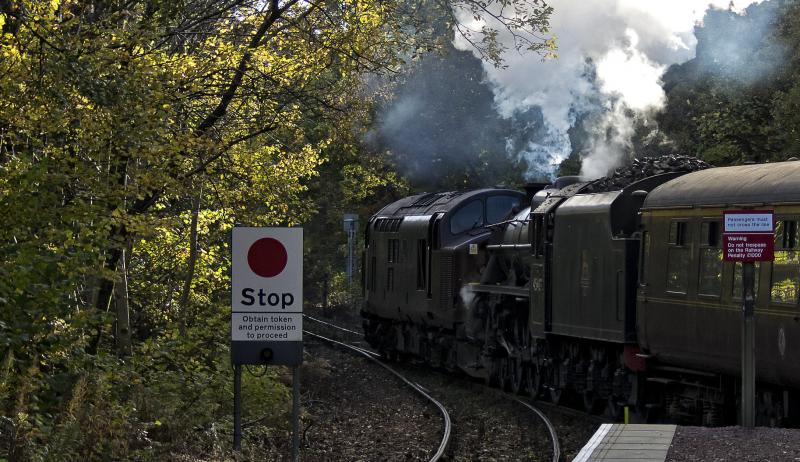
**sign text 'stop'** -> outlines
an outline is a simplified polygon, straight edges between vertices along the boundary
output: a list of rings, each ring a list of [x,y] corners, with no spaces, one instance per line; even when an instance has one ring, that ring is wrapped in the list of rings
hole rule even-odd
[[[302,228],[263,228],[235,227],[232,234],[232,312],[302,312]]]

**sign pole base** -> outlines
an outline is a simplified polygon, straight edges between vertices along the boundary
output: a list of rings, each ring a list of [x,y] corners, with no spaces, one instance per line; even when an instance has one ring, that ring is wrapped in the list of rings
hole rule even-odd
[[[241,365],[237,364],[234,367],[234,424],[233,447],[235,451],[241,451],[241,440],[242,436],[241,419]]]
[[[293,368],[293,378],[292,382],[293,394],[292,417],[292,461],[297,462],[299,459],[299,406],[300,396],[299,369],[296,365]]]

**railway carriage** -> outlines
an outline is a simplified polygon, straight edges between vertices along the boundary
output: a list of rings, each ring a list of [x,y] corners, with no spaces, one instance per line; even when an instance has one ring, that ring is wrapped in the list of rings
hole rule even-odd
[[[725,397],[739,392],[735,381],[741,369],[742,263],[724,262],[722,245],[723,211],[734,209],[773,209],[775,224],[775,262],[756,263],[756,377],[759,382],[758,399],[762,423],[783,419],[797,412],[796,390],[800,389],[800,308],[798,304],[798,284],[800,280],[800,251],[798,247],[797,224],[800,217],[800,161],[709,169],[685,175],[654,190],[645,200],[642,210],[643,240],[643,262],[637,302],[639,344],[658,370],[650,374],[660,378],[672,406],[682,408],[687,388],[676,385],[688,379],[697,384],[696,396],[705,391],[714,406],[722,407]]]

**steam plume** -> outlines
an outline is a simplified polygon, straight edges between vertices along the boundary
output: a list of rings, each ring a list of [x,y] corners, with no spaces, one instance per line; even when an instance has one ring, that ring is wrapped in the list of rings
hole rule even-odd
[[[635,0],[588,0],[584,1],[553,0],[549,3],[555,8],[550,26],[558,41],[558,59],[543,61],[531,56],[510,52],[505,56],[507,68],[497,68],[483,64],[493,86],[496,107],[502,115],[508,117],[532,107],[541,108],[546,135],[539,144],[531,143],[531,151],[551,156],[551,164],[562,160],[574,150],[580,151],[583,162],[582,174],[589,179],[601,176],[621,161],[629,152],[635,121],[647,121],[650,114],[664,106],[665,97],[661,84],[661,77],[669,65],[686,61],[694,57],[697,40],[693,32],[709,8],[731,8],[739,13],[745,11],[727,0],[675,0],[658,2]],[[744,41],[753,40],[752,34],[741,34],[718,41],[720,46],[703,51],[731,64],[722,67],[734,75],[743,70],[735,51]],[[589,138],[579,146],[574,146],[568,132],[580,124]],[[456,36],[455,46],[466,50],[470,47]],[[755,72],[751,69],[740,75],[751,76]]]

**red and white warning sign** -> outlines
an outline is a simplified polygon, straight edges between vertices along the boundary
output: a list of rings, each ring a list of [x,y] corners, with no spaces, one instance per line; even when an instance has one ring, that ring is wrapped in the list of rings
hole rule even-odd
[[[729,210],[724,212],[724,229],[723,238],[724,260],[744,262],[769,261],[774,260],[774,231],[773,210]]]
[[[302,341],[302,309],[303,241],[302,228],[267,228],[235,227],[232,234],[232,308],[231,337],[234,342]]]

